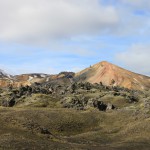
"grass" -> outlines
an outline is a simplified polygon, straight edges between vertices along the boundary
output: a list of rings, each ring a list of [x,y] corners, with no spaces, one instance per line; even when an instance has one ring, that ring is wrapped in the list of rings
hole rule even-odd
[[[54,108],[54,107],[58,107],[60,106],[56,103],[59,101],[57,98],[53,98],[51,95],[39,94],[33,94],[29,97],[20,97],[22,98],[18,99],[18,102],[15,107],[22,107],[20,108],[25,107],[43,107],[41,108],[45,107],[49,107]]]
[[[1,149],[58,149],[100,149],[140,149],[142,146],[142,149],[148,149],[149,145],[150,133],[149,135],[150,128],[149,124],[150,120],[142,116],[138,118],[134,115],[133,111],[126,111],[100,112],[95,110],[81,111],[72,110],[68,109],[54,108],[55,109],[49,108],[4,108],[0,107],[0,121],[1,125],[0,132],[0,141]],[[40,133],[37,129],[39,127],[44,127],[50,131],[51,135],[45,135]]]
[[[61,108],[60,99],[62,98],[56,96],[40,94],[33,94],[30,96],[24,96],[17,100],[17,104],[12,108],[8,108],[0,107],[0,122],[1,126],[0,131],[0,149],[15,150],[35,149],[42,150],[56,150],[54,149],[61,150],[113,150],[119,149],[128,150],[145,150],[149,149],[150,145],[149,141],[150,137],[150,125],[149,127],[150,119],[150,111],[147,109],[145,112],[144,104],[142,99],[137,103],[128,103],[126,99],[122,96],[113,96],[112,93],[106,92],[100,93],[97,89],[94,93],[89,91],[85,91],[75,95],[71,94],[65,95],[72,97],[76,96],[80,98],[79,99],[83,97],[90,98],[100,97],[100,100],[107,104],[110,103],[120,109],[103,112],[96,110],[98,109],[91,108],[85,111],[81,111],[73,109],[69,109]],[[3,94],[4,94],[9,98],[9,94],[7,92],[2,94],[0,101],[4,100],[3,99]],[[40,131],[44,129],[49,132],[44,134]]]

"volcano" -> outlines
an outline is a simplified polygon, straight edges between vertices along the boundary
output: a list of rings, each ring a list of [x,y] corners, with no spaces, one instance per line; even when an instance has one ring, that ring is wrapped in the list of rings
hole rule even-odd
[[[98,83],[102,82],[104,85],[111,86],[118,86],[127,88],[132,89],[138,90],[142,90],[150,88],[150,77],[135,73],[122,68],[110,63],[106,61],[102,61],[102,62],[96,64],[77,73],[76,73],[75,77],[77,81],[87,82],[94,83]]]

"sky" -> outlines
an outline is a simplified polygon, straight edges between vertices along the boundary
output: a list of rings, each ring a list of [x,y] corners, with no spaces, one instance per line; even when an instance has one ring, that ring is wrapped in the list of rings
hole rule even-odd
[[[104,60],[122,67],[137,73],[144,74],[150,76],[150,0],[12,0],[0,0],[0,68],[11,74],[36,73],[41,73],[54,74],[63,71],[72,71],[77,72],[89,66]]]

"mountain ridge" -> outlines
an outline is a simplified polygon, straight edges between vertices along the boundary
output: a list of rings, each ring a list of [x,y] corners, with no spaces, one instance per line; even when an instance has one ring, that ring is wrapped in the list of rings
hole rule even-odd
[[[57,82],[55,83],[59,82],[58,79],[68,78],[68,75],[72,77],[76,82],[81,81],[79,82],[101,83],[108,86],[117,86],[138,90],[142,90],[150,88],[150,77],[136,73],[133,72],[113,64],[106,61],[102,61],[82,70],[81,71],[76,73],[70,72],[62,72],[58,74],[53,75],[41,73],[36,73],[24,74],[12,76],[6,73],[2,70],[0,70],[0,87],[6,87],[10,85],[12,85],[16,87],[18,87],[22,85],[30,85],[36,82],[40,83],[47,82],[54,80]]]

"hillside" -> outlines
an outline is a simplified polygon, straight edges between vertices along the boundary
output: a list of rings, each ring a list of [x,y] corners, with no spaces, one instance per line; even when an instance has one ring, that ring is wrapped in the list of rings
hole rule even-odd
[[[97,150],[117,150],[148,150],[150,146],[149,140],[150,136],[149,132],[150,128],[149,124],[150,122],[150,91],[139,91],[116,87],[110,87],[99,84],[93,84],[80,82],[76,83],[67,83],[66,78],[60,78],[60,79],[49,82],[34,84],[30,86],[22,86],[18,88],[8,88],[0,89],[0,121],[1,125],[0,132],[0,149],[5,150],[18,150],[29,149],[33,150],[37,149],[42,150]]]
[[[103,61],[81,71],[77,73],[76,73],[75,77],[77,81],[81,81],[93,83],[98,83],[102,82],[104,85],[111,86],[119,86],[131,89],[142,90],[150,88],[150,77],[145,76],[143,75],[137,74],[122,68],[108,62],[104,61]]]
[[[14,150],[27,149],[36,150],[34,149],[45,150],[45,149],[52,150],[92,150],[108,150],[121,150],[148,150],[150,146],[149,142],[150,136],[149,132],[150,128],[150,91],[144,89],[148,88],[149,84],[149,77],[136,74],[123,69],[107,62],[101,62],[86,69],[79,73],[75,74],[72,72],[62,72],[55,75],[40,74],[34,73],[7,77],[4,73],[1,79],[1,85],[6,88],[0,88],[0,121],[1,125],[0,132],[0,149]],[[141,91],[119,87],[127,85],[135,80],[141,83],[139,84],[133,83],[134,86],[127,88],[135,88],[144,87],[142,91]],[[97,84],[91,84],[97,82]]]
[[[35,83],[45,83],[52,82],[53,84],[60,83],[66,84],[67,82],[67,84],[73,81],[70,79],[73,78],[75,73],[71,72],[61,72],[58,74],[51,75],[42,73],[36,73],[26,74],[14,75],[16,76],[9,75],[3,72],[0,72],[0,88],[6,88],[10,86],[10,85],[14,87],[26,86],[26,85],[30,86]]]

